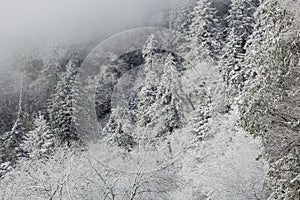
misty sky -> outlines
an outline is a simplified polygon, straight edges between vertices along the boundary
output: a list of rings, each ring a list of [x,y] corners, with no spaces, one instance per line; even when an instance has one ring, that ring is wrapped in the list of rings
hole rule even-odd
[[[8,50],[14,50],[28,43],[40,43],[59,40],[65,40],[84,39],[95,36],[102,33],[111,33],[128,28],[137,26],[147,19],[165,5],[168,0],[0,0],[0,55],[4,52],[8,52]]]

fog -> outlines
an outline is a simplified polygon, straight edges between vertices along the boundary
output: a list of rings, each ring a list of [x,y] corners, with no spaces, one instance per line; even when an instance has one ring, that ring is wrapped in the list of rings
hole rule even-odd
[[[148,21],[161,9],[166,6],[169,0],[25,0],[0,0],[0,56],[8,55],[17,50],[27,45],[33,45],[42,46],[45,44],[62,41],[86,40],[103,35],[109,35],[122,30],[135,27],[142,26]]]

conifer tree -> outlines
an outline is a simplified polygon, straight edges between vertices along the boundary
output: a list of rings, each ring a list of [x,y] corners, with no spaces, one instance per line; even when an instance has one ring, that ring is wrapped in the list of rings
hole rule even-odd
[[[173,56],[171,54],[166,57],[165,64],[163,67],[163,73],[160,81],[158,85],[156,94],[155,103],[152,110],[155,114],[152,117],[151,122],[149,125],[150,127],[154,127],[154,131],[155,137],[165,136],[165,135],[173,133],[176,129],[182,127],[184,121],[182,113],[183,111],[183,105],[181,79]]]
[[[267,0],[262,3],[258,8],[254,14],[255,19],[255,23],[253,32],[245,46],[246,51],[244,60],[245,64],[243,68],[244,73],[246,79],[253,78],[257,75],[257,71],[258,67],[262,65],[265,61],[264,58],[264,54],[267,54],[269,46],[272,45],[272,41],[288,26],[291,24],[291,18],[282,17],[287,14],[287,11],[283,10],[282,9],[279,2],[276,0]]]
[[[248,65],[244,67],[245,74],[247,75],[246,88],[243,94],[245,98],[248,94],[250,98],[246,101],[243,102],[249,106],[242,105],[241,110],[243,114],[244,122],[246,127],[248,127],[250,132],[254,134],[263,133],[264,128],[262,123],[254,124],[250,125],[254,120],[258,122],[261,121],[256,117],[252,120],[246,120],[247,116],[251,114],[251,109],[256,110],[255,106],[263,105],[262,103],[268,100],[260,97],[259,96],[258,89],[269,86],[266,84],[261,85],[258,78],[264,79],[266,75],[266,71],[270,65],[274,61],[270,59],[272,54],[271,51],[279,40],[281,39],[283,31],[285,31],[291,24],[292,19],[289,13],[281,8],[277,0],[268,0],[261,4],[256,13],[256,17],[257,19],[254,31],[246,47],[245,64]],[[257,101],[262,101],[258,105]]]
[[[227,31],[228,33],[227,42],[223,50],[223,55],[220,64],[222,68],[222,75],[224,80],[227,87],[227,91],[228,95],[233,95],[241,90],[244,80],[244,76],[241,70],[243,66],[244,57],[245,53],[245,45],[249,37],[252,33],[255,22],[254,17],[254,13],[257,5],[255,1],[249,0],[233,0],[230,7],[229,15],[226,19],[228,24]]]
[[[194,0],[173,0],[171,5],[172,7],[169,16],[169,27],[170,29],[178,31],[182,33],[187,34],[188,28],[191,23],[193,17],[191,13],[191,12],[193,9],[194,4]]]
[[[192,57],[203,57],[209,60],[218,60],[218,54],[220,53],[222,36],[220,29],[220,21],[217,15],[217,9],[212,6],[212,2],[209,0],[205,0],[203,1],[201,0],[197,2],[197,5],[192,13],[193,17],[192,22],[189,28],[189,36],[191,40],[190,48],[192,52]]]
[[[26,139],[23,146],[24,150],[28,155],[30,158],[35,159],[46,157],[53,151],[55,140],[54,136],[50,131],[49,127],[46,120],[45,120],[43,115],[39,114],[39,115],[35,120],[34,122],[35,128],[34,130],[30,131],[26,134]]]
[[[145,61],[145,68],[144,66],[145,76],[144,83],[139,92],[137,96],[138,96],[138,108],[137,113],[138,123],[141,127],[145,127],[148,123],[150,123],[153,113],[151,109],[154,105],[156,98],[157,87],[158,81],[158,76],[156,72],[155,66],[155,62],[156,60],[154,54],[155,53],[156,41],[154,35],[151,35],[148,39],[145,47],[143,50],[143,57]]]
[[[109,137],[109,142],[127,150],[128,151],[132,150],[132,148],[134,148],[136,144],[135,138],[133,136],[133,124],[135,120],[134,118],[135,118],[133,111],[128,110],[125,108],[118,107],[114,109],[113,109],[109,120],[104,129],[104,134]]]
[[[75,126],[74,109],[75,109],[74,102],[76,95],[78,95],[78,90],[75,84],[76,79],[77,69],[80,64],[80,59],[76,59],[69,62],[66,67],[66,71],[62,73],[60,79],[57,84],[56,88],[51,100],[48,110],[51,124],[51,128],[54,133],[58,135],[58,136],[64,144],[65,142],[69,145],[71,140],[78,140],[78,137]]]
[[[255,72],[255,76],[249,76],[239,105],[239,109],[241,120],[241,125],[254,136],[260,136],[265,148],[264,155],[269,164],[269,170],[268,177],[271,188],[271,192],[270,199],[300,199],[299,174],[299,144],[299,123],[300,119],[299,112],[299,105],[295,104],[300,98],[296,88],[299,88],[299,52],[300,46],[298,33],[290,32],[287,37],[287,33],[293,22],[293,15],[282,8],[278,0],[266,0],[259,8],[257,12],[258,21],[251,41],[248,48],[249,52],[246,56],[246,63],[252,68],[248,68],[249,72]]]
[[[191,122],[190,120],[191,127],[191,131],[199,141],[202,141],[208,137],[208,132],[210,129],[208,122],[210,121],[208,121],[211,116],[211,112],[209,103],[207,101],[207,104],[201,105],[196,106],[196,108],[191,114]]]

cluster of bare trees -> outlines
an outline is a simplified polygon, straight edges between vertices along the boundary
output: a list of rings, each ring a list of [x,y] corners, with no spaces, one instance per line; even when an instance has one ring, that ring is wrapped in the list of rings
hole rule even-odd
[[[169,193],[178,188],[178,180],[171,168],[167,167],[154,170],[143,164],[144,162],[132,164],[130,169],[128,168],[123,170],[114,168],[110,166],[103,164],[102,160],[96,152],[89,152],[77,153],[71,150],[61,149],[49,159],[37,159],[23,160],[18,167],[7,174],[1,179],[0,190],[0,199],[11,199],[15,200],[20,199],[94,199],[113,200],[122,199],[126,200],[143,199],[166,199]],[[124,162],[129,162],[125,158]]]

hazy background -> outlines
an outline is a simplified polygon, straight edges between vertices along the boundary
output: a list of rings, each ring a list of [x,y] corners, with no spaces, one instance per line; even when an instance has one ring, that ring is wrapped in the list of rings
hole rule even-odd
[[[102,35],[109,35],[122,30],[141,26],[153,18],[153,16],[167,5],[172,0],[0,0],[0,56],[3,57],[23,48],[25,46],[45,46],[50,43],[54,43],[58,41],[64,41],[85,40]]]

